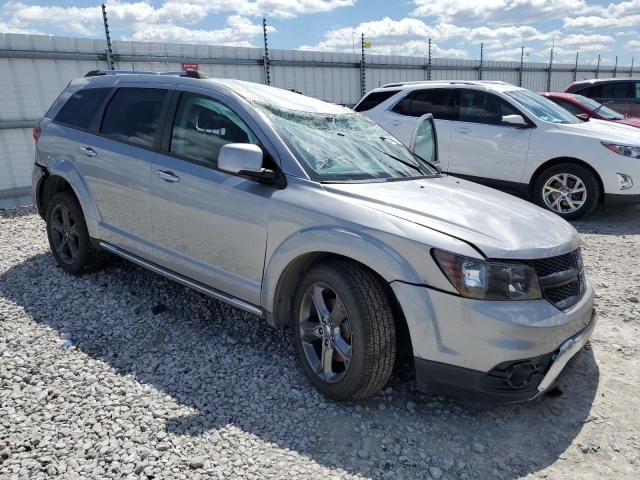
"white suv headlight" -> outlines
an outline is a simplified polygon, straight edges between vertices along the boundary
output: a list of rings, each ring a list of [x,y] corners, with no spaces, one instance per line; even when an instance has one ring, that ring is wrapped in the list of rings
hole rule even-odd
[[[617,154],[629,157],[636,158],[640,158],[640,146],[633,146],[616,144],[601,142],[604,147]]]
[[[440,250],[433,249],[433,255],[437,263],[445,275],[462,297],[486,300],[532,300],[542,298],[541,290],[535,270],[527,264],[489,261],[467,257]]]

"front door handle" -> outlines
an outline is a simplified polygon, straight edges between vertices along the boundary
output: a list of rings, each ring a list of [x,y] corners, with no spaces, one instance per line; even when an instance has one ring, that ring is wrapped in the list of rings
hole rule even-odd
[[[161,170],[157,170],[156,172],[159,177],[165,181],[171,183],[179,182],[180,178],[172,172],[171,171]]]
[[[467,127],[461,127],[457,129],[456,128],[456,132],[462,134],[467,134],[471,132],[471,129]]]
[[[85,154],[85,155],[90,157],[94,157],[98,154],[97,153],[93,148],[84,146],[79,149]]]

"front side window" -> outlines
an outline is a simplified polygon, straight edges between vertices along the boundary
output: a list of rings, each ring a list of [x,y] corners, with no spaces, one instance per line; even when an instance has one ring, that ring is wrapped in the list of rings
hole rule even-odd
[[[81,89],[73,94],[62,107],[56,116],[54,121],[76,128],[88,130],[96,114],[112,89],[108,88]]]
[[[147,148],[152,148],[158,131],[162,108],[167,97],[167,90],[150,88],[121,88],[116,93],[107,106],[100,131],[102,135],[123,142]]]
[[[290,149],[310,177],[317,181],[330,182],[381,181],[412,178],[437,175],[437,170],[421,157],[413,154],[403,145],[386,131],[360,114],[354,113],[328,114],[285,109],[272,104],[260,103],[255,106],[270,120],[275,130]]]
[[[384,91],[370,92],[353,110],[359,112],[366,111],[370,110],[390,98],[401,90],[382,90]]]
[[[183,92],[176,114],[171,137],[170,152],[181,157],[210,165],[216,166],[220,150],[223,145],[231,143],[247,143],[258,144],[258,139],[236,113],[225,105],[209,97],[189,92]]]
[[[521,89],[513,90],[504,92],[518,104],[530,112],[536,117],[544,121],[560,124],[572,124],[581,123],[582,121],[550,100],[529,90]]]
[[[501,123],[501,116],[498,98],[494,95],[489,94],[485,92],[472,90],[465,90],[461,92],[460,105],[460,121],[478,123],[497,125]]]

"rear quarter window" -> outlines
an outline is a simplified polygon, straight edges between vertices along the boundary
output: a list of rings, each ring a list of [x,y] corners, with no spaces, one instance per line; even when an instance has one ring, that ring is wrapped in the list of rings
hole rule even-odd
[[[72,94],[56,115],[54,121],[71,127],[88,130],[94,118],[98,112],[103,102],[105,101],[111,90],[110,88],[94,88],[92,89],[83,89]]]
[[[371,92],[353,109],[358,112],[371,110],[400,91],[401,90],[385,90],[383,91]]]

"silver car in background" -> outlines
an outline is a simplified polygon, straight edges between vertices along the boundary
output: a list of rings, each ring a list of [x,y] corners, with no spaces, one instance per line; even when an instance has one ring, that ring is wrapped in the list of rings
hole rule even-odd
[[[168,75],[92,72],[86,77],[72,81],[33,131],[37,144],[33,181],[34,200],[47,224],[47,233],[56,262],[69,273],[78,274],[100,266],[107,251],[265,319],[277,327],[292,326],[294,343],[304,372],[323,394],[338,400],[366,398],[376,393],[388,380],[400,354],[414,359],[418,386],[431,390],[474,393],[498,401],[527,401],[550,389],[570,358],[586,343],[595,325],[594,292],[584,273],[577,232],[564,220],[516,197],[439,173],[435,129],[429,115],[419,121],[409,150],[370,120],[348,109],[284,90],[247,82]]]

